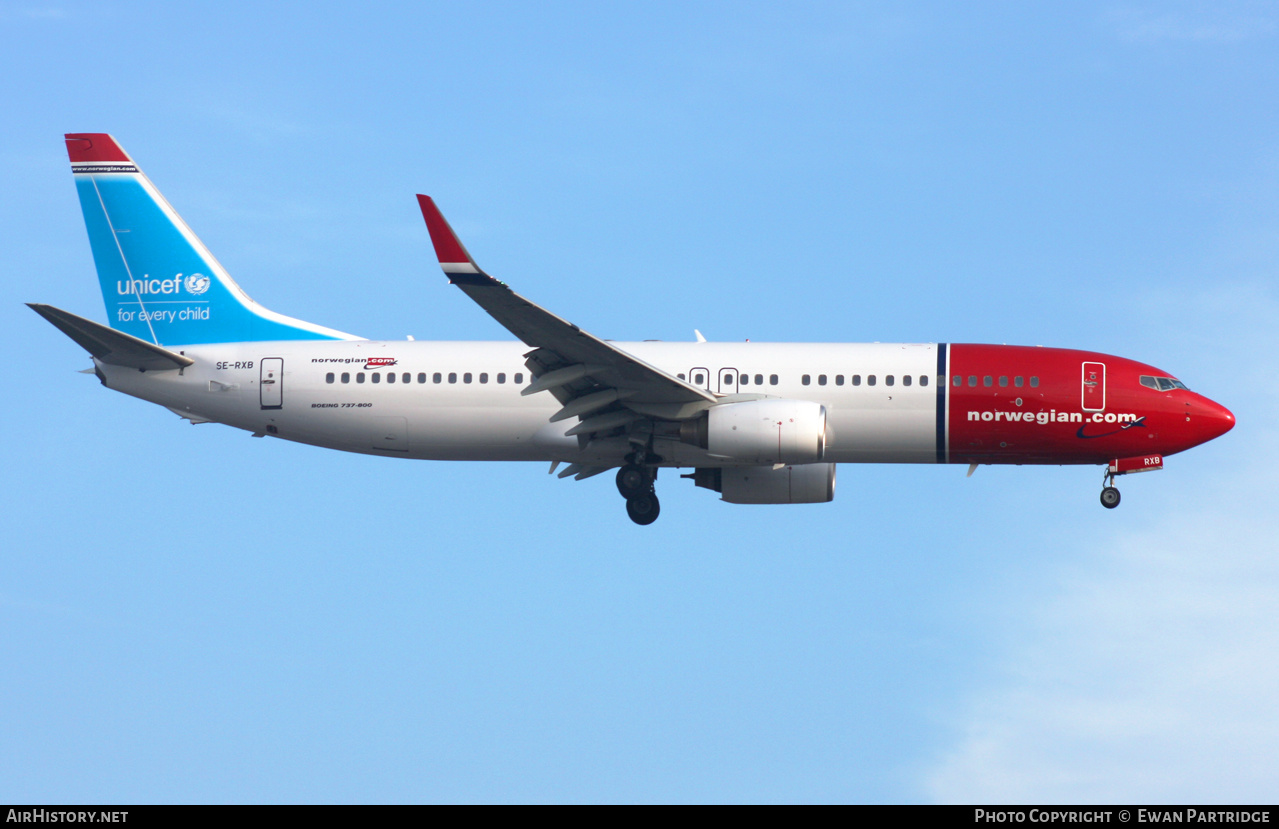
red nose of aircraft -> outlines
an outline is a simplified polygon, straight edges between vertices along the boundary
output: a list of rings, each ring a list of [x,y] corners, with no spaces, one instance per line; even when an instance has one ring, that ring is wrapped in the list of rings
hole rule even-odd
[[[1196,444],[1203,443],[1218,437],[1231,430],[1235,424],[1234,415],[1225,407],[1201,395],[1196,395],[1196,400],[1188,404],[1187,413],[1188,424]]]

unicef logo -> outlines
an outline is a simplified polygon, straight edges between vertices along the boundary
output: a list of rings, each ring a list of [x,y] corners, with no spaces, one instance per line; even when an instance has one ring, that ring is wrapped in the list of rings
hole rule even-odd
[[[210,278],[198,273],[193,273],[185,278],[185,288],[189,293],[198,295],[206,292],[210,285]]]

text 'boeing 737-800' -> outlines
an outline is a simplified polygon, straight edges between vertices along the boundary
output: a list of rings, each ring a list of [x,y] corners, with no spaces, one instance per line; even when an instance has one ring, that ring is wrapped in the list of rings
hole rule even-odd
[[[831,502],[838,463],[915,463],[978,464],[1104,464],[1102,504],[1111,509],[1120,502],[1115,476],[1163,468],[1165,457],[1218,437],[1234,426],[1233,414],[1164,371],[1129,359],[1079,350],[978,344],[808,344],[613,342],[600,339],[524,298],[479,268],[430,197],[417,196],[440,265],[449,279],[515,337],[513,342],[372,341],[269,311],[245,294],[114,139],[107,134],[68,134],[66,142],[105,303],[108,326],[41,303],[30,306],[92,355],[95,374],[106,387],[164,406],[194,423],[214,422],[302,443],[388,457],[461,461],[542,461],[578,480],[613,470],[631,520],[649,525],[660,512],[654,484],[661,468],[687,468],[693,482],[738,505]]]

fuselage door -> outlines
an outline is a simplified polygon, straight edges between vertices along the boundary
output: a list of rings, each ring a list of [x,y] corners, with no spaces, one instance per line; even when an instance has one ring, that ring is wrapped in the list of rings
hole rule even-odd
[[[710,391],[710,373],[706,368],[696,367],[689,370],[688,378],[690,384]]]
[[[282,358],[263,358],[260,362],[260,404],[262,409],[282,409],[282,392],[283,362]]]
[[[1086,411],[1104,411],[1106,397],[1105,374],[1105,364],[1095,362],[1083,362],[1082,367],[1082,408]]]
[[[735,394],[737,391],[738,379],[738,371],[733,368],[721,368],[719,371],[719,386],[718,391],[723,394]]]

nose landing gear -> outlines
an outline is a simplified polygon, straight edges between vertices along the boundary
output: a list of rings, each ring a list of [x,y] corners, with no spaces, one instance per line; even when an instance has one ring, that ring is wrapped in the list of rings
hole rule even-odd
[[[634,523],[641,525],[652,524],[660,514],[660,504],[655,492],[656,467],[641,465],[633,460],[619,469],[616,479],[618,491],[626,500],[627,514]]]
[[[1121,498],[1119,490],[1114,485],[1114,480],[1117,472],[1111,467],[1108,467],[1106,472],[1103,477],[1103,488],[1100,495],[1101,504],[1108,509],[1113,509],[1119,505]]]
[[[1158,470],[1163,468],[1163,460],[1162,455],[1156,454],[1128,458],[1114,459],[1108,464],[1103,479],[1103,487],[1100,497],[1102,505],[1108,509],[1113,509],[1120,504],[1120,494],[1114,483],[1116,476],[1141,472]]]

